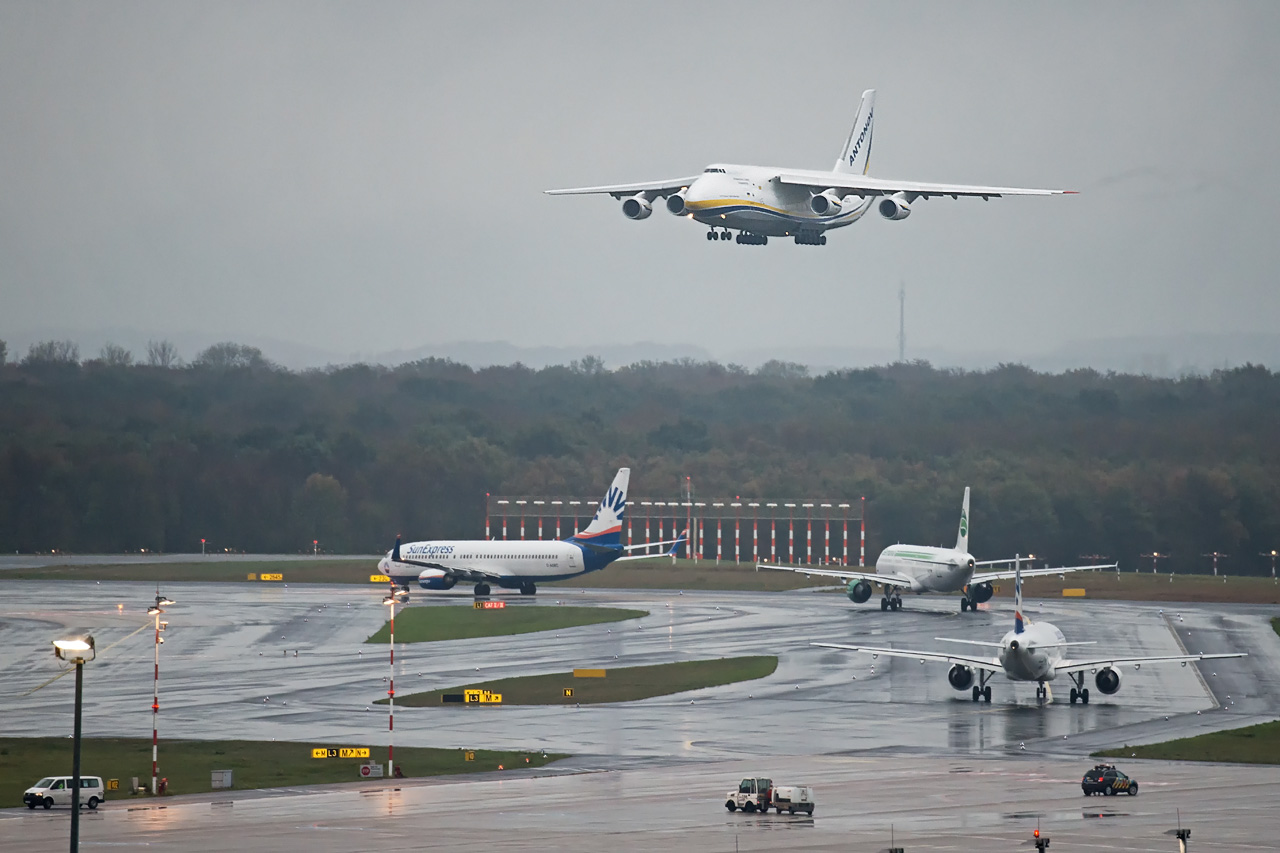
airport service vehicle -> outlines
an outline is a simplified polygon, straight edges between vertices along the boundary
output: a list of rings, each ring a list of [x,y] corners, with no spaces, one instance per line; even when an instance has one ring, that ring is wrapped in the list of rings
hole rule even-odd
[[[965,487],[956,543],[952,548],[897,544],[883,549],[872,572],[842,569],[832,570],[759,563],[757,567],[837,578],[847,582],[846,594],[853,603],[862,604],[871,598],[873,584],[882,590],[881,611],[898,610],[902,608],[902,593],[960,593],[960,611],[978,610],[978,605],[989,601],[994,594],[993,582],[1014,577],[1014,571],[1008,568],[976,571],[977,566],[1006,566],[1014,561],[1009,559],[976,562],[968,550],[970,487]],[[1056,575],[1079,571],[1115,568],[1115,564],[1021,570],[1024,577]]]
[[[1117,769],[1114,765],[1106,764],[1099,764],[1085,773],[1082,779],[1081,786],[1085,796],[1101,794],[1110,796],[1122,792],[1135,797],[1138,793],[1138,782]]]
[[[488,596],[493,586],[517,590],[526,595],[536,594],[536,583],[567,579],[602,569],[615,562],[655,557],[646,550],[637,555],[628,555],[630,551],[670,545],[669,557],[686,541],[687,531],[676,539],[625,546],[621,545],[621,531],[625,512],[630,468],[620,468],[587,529],[564,540],[552,541],[463,540],[414,542],[402,545],[398,536],[394,547],[379,563],[378,570],[400,589],[396,598],[407,601],[409,585],[415,582],[425,590],[449,590],[459,582],[473,583],[475,596]]]
[[[907,219],[917,201],[936,197],[966,197],[1037,196],[1071,194],[1065,190],[958,185],[889,180],[868,176],[874,117],[875,89],[864,91],[855,123],[831,172],[723,163],[710,164],[699,175],[639,183],[547,190],[548,195],[607,194],[622,202],[622,213],[631,220],[645,220],[653,213],[653,202],[661,197],[668,212],[709,226],[707,240],[728,240],[735,229],[738,244],[765,245],[770,237],[792,237],[797,245],[826,245],[826,231],[856,223],[873,206],[883,218],[895,221]]]
[[[800,810],[812,816],[815,803],[813,788],[806,786],[774,786],[772,779],[761,777],[751,777],[742,779],[736,790],[729,791],[725,803],[726,809],[731,812],[739,810],[749,813],[759,812],[763,813],[774,807],[780,814],[784,809],[793,814]]]
[[[1121,682],[1121,665],[1132,665],[1136,671],[1144,664],[1179,663],[1184,667],[1188,663],[1206,660],[1245,657],[1246,653],[1191,654],[1141,657],[1116,655],[1077,659],[1063,658],[1063,649],[1074,646],[1095,645],[1095,641],[1068,642],[1060,629],[1048,622],[1034,622],[1023,617],[1021,562],[1015,557],[1015,584],[1014,627],[998,642],[938,637],[939,641],[965,644],[996,649],[996,657],[826,643],[811,643],[815,646],[856,651],[877,657],[881,655],[952,664],[946,679],[958,691],[972,691],[972,701],[991,702],[991,689],[987,682],[995,673],[1003,672],[1008,680],[1037,683],[1036,698],[1038,705],[1053,701],[1047,684],[1060,675],[1067,675],[1075,684],[1070,691],[1070,702],[1088,704],[1091,692],[1084,686],[1086,673],[1093,673],[1095,687],[1106,696],[1117,693]]]
[[[30,810],[40,806],[48,810],[55,805],[70,805],[73,789],[74,777],[70,776],[44,777],[23,793],[23,802]],[[96,809],[99,804],[105,800],[105,790],[101,777],[81,775],[80,780],[79,802],[91,809]]]

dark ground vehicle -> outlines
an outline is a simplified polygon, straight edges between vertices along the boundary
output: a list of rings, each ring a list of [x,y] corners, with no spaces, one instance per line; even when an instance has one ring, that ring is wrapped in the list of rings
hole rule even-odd
[[[1090,795],[1101,794],[1109,796],[1119,793],[1126,793],[1132,796],[1138,793],[1138,782],[1109,764],[1099,764],[1085,773],[1081,785],[1084,795]]]

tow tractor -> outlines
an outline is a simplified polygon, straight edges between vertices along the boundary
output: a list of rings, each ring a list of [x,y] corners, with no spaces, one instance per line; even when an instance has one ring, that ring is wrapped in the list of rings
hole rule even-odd
[[[799,811],[812,816],[814,810],[815,802],[812,788],[807,786],[775,786],[770,778],[757,777],[743,779],[736,790],[728,792],[725,804],[726,809],[731,813],[740,809],[746,813],[767,812],[772,806],[780,814],[785,810],[792,815]]]

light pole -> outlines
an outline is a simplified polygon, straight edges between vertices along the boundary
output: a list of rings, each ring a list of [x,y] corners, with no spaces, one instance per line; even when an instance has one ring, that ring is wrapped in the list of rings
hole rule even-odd
[[[1260,556],[1270,556],[1271,560],[1271,571],[1274,581],[1277,577],[1276,565],[1277,563],[1277,550],[1273,549],[1269,553],[1261,551]]]
[[[394,738],[394,620],[395,606],[398,602],[395,593],[384,597],[383,604],[388,606],[390,611],[389,632],[390,671],[388,681],[389,715],[388,777],[394,777],[393,744]]]
[[[162,630],[169,623],[161,621],[160,616],[165,612],[162,608],[176,603],[157,592],[154,605],[148,608],[147,614],[155,618],[155,647],[153,693],[153,772],[151,788],[152,795],[156,795],[158,791],[158,713],[159,709],[158,696],[159,661],[159,647],[164,642],[160,634]]]
[[[1216,578],[1218,575],[1218,562],[1219,558],[1228,558],[1230,555],[1215,551],[1201,555],[1205,557],[1211,557],[1213,562],[1213,573]]]
[[[1162,554],[1157,551],[1154,551],[1150,554],[1144,554],[1140,555],[1140,558],[1146,559],[1148,558],[1152,560],[1153,570],[1153,574],[1158,572],[1158,561],[1161,559],[1167,559],[1171,556],[1168,553]],[[1216,574],[1216,562],[1215,564],[1215,576]]]
[[[71,801],[70,852],[75,853],[78,849],[81,740],[82,727],[81,723],[83,668],[85,662],[93,660],[96,656],[94,640],[91,635],[66,638],[53,641],[56,657],[73,663],[76,670],[73,751],[73,771]]]

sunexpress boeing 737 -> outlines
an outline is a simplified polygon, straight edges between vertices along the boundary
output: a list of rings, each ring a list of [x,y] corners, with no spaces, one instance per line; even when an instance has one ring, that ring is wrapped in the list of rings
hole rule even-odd
[[[736,229],[738,244],[764,245],[770,237],[793,237],[797,245],[826,245],[825,232],[857,222],[874,204],[881,217],[896,221],[908,218],[916,202],[937,196],[960,197],[1042,196],[1072,193],[1065,190],[943,184],[890,180],[868,176],[874,117],[875,90],[864,91],[857,119],[835,165],[830,172],[722,163],[708,165],[700,175],[641,183],[549,190],[547,195],[608,194],[622,201],[622,213],[631,220],[644,220],[652,214],[654,201],[662,197],[669,212],[709,226],[707,240],[728,240]]]
[[[588,528],[564,540],[511,541],[505,540],[437,540],[413,542],[402,546],[398,536],[394,547],[379,563],[379,570],[404,591],[398,596],[405,599],[410,584],[415,583],[426,590],[449,590],[459,582],[475,583],[474,594],[482,597],[491,593],[491,585],[518,590],[525,595],[536,594],[536,583],[567,579],[604,568],[614,562],[652,557],[648,552],[629,557],[626,552],[670,544],[669,556],[686,541],[686,533],[673,540],[625,546],[621,544],[621,532],[625,511],[630,469],[621,467]]]
[[[1015,570],[1006,568],[977,572],[975,567],[1006,565],[1014,560],[975,561],[968,549],[970,489],[965,487],[956,544],[954,548],[898,544],[885,548],[877,559],[874,573],[845,569],[831,570],[763,564],[757,567],[837,578],[848,582],[847,595],[856,604],[870,600],[873,584],[882,588],[881,610],[899,610],[902,605],[901,593],[961,593],[960,608],[962,613],[990,600],[994,593],[993,581],[1014,578]],[[1078,571],[1114,568],[1115,564],[1020,570],[1023,577],[1057,575]]]
[[[1094,686],[1105,695],[1117,693],[1121,683],[1120,666],[1132,665],[1136,671],[1144,664],[1188,663],[1209,660],[1245,657],[1243,652],[1190,655],[1132,656],[1117,654],[1072,660],[1063,656],[1063,649],[1075,646],[1094,645],[1095,641],[1068,642],[1060,628],[1048,622],[1033,622],[1024,616],[1020,560],[1015,559],[1014,627],[998,642],[979,641],[938,637],[939,641],[967,644],[998,650],[995,657],[825,643],[811,643],[816,646],[861,652],[866,654],[949,663],[948,682],[958,691],[972,690],[972,701],[991,702],[991,688],[987,683],[992,675],[1002,671],[1009,681],[1036,682],[1036,704],[1051,702],[1052,696],[1048,684],[1062,673],[1073,681],[1069,696],[1070,703],[1089,704],[1090,692],[1085,685],[1086,672],[1094,674]]]

